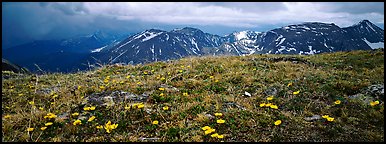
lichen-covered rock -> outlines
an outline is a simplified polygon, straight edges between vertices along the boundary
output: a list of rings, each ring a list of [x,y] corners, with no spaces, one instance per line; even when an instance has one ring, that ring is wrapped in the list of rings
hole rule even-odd
[[[135,94],[133,93],[122,91],[112,91],[114,92],[109,91],[105,91],[101,93],[94,93],[85,97],[85,100],[83,104],[95,105],[104,106],[112,106],[116,104],[116,103],[129,102],[137,103],[138,102],[145,102],[149,99],[149,95],[153,93],[151,92],[146,92],[140,95]]]
[[[384,93],[384,85],[382,84],[374,84],[376,85],[372,85],[366,88],[368,89],[366,90],[367,94],[368,94],[376,98],[377,99],[382,99],[383,101]]]
[[[304,119],[307,121],[316,121],[321,119],[323,118],[319,115],[314,115],[311,117],[305,117]]]

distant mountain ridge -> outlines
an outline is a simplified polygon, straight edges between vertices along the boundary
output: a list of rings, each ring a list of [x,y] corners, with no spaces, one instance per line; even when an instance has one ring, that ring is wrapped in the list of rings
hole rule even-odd
[[[125,34],[115,34],[107,33],[99,30],[94,33],[90,35],[76,36],[67,39],[55,40],[43,40],[35,41],[10,48],[3,50],[2,57],[7,59],[15,63],[27,68],[32,71],[36,71],[39,69],[35,66],[38,65],[42,69],[46,71],[53,72],[58,72],[56,71],[65,72],[75,70],[77,69],[78,64],[82,60],[86,58],[91,53],[97,49],[101,47],[108,46],[117,41],[120,41],[128,36]]]
[[[101,32],[97,32],[92,35],[63,40],[38,41],[18,46],[3,52],[3,56],[18,64],[33,70],[34,62],[42,65],[43,69],[48,69],[52,71],[74,70],[78,69],[83,70],[99,64],[111,64],[115,63],[134,64],[171,60],[189,56],[216,55],[236,55],[240,56],[254,54],[295,54],[306,55],[330,52],[357,50],[368,50],[381,47],[384,47],[384,30],[378,27],[367,20],[363,20],[358,23],[351,26],[342,28],[332,23],[310,22],[289,25],[263,32],[248,31],[250,30],[234,32],[225,36],[220,36],[212,34],[206,33],[196,28],[189,27],[174,29],[170,31],[151,29],[127,36],[108,35]]]

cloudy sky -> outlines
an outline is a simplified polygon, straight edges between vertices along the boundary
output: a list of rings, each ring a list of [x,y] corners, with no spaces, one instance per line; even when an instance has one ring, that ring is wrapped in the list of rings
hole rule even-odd
[[[291,24],[295,24],[305,22],[319,22],[334,23],[341,27],[350,26],[364,19],[369,20],[383,29],[384,27],[384,2],[324,2],[318,3],[296,2],[224,2],[126,2],[76,2],[72,3],[68,2],[45,2],[41,3],[33,2],[18,3],[8,2],[2,2],[2,47],[5,48],[34,40],[67,38],[76,35],[83,35],[92,33],[97,30],[101,30],[115,32],[125,32],[136,33],[146,29],[155,28],[169,31],[175,28],[180,28],[188,26],[198,28],[208,33],[217,34],[222,36],[235,31],[246,30],[265,31]]]

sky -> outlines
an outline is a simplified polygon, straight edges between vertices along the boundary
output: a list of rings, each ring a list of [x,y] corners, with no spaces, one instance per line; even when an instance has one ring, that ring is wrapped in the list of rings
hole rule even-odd
[[[249,30],[262,32],[292,24],[296,24],[306,22],[315,22],[334,23],[341,27],[346,27],[357,23],[362,20],[367,19],[384,30],[384,2],[2,2],[2,49],[37,40],[57,39],[68,38],[77,35],[87,35],[99,30],[110,32],[137,33],[147,29],[154,28],[169,31],[176,28],[191,27],[198,28],[205,32],[222,36],[236,31]]]

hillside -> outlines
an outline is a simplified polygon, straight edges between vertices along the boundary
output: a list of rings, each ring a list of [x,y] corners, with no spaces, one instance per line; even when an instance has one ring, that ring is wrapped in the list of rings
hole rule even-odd
[[[132,66],[110,65],[94,70],[68,74],[23,75],[2,80],[2,142],[17,141],[57,142],[136,141],[152,141],[173,142],[178,141],[233,142],[237,141],[268,142],[280,141],[289,142],[303,141],[312,142],[340,141],[363,142],[384,142],[384,52],[382,48],[374,50],[327,53],[312,55],[278,55],[270,54],[264,55],[205,57],[184,58],[174,61],[152,63]]]

